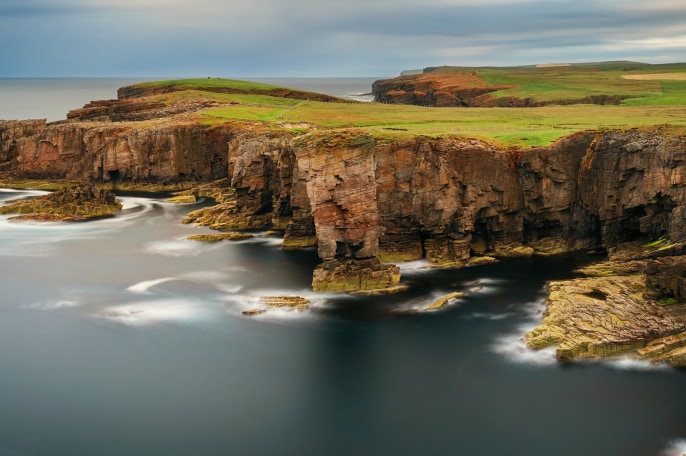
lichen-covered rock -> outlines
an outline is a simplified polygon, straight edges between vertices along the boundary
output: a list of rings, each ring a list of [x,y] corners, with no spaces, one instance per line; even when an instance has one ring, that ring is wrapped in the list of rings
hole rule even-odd
[[[299,296],[263,296],[260,298],[260,302],[270,307],[282,307],[296,309],[300,311],[308,309],[309,304],[309,300],[306,299]]]
[[[254,237],[254,235],[250,233],[232,232],[228,232],[224,233],[215,233],[205,234],[191,235],[187,237],[187,239],[196,241],[211,242],[217,242],[226,240],[231,241],[238,241],[243,240],[250,239]]]
[[[577,359],[603,357],[624,354],[640,355],[652,359],[669,361],[669,353],[680,344],[656,341],[686,331],[686,318],[680,317],[660,303],[643,297],[645,276],[639,274],[625,276],[591,277],[548,283],[549,295],[546,301],[547,308],[541,325],[526,334],[525,339],[528,346],[534,350],[556,345],[556,357],[564,362]],[[668,347],[663,351],[656,349],[646,350],[650,343]]]
[[[20,220],[51,221],[68,221],[81,220],[109,215],[119,210],[123,207],[115,198],[114,193],[100,189],[91,184],[81,183],[73,183],[47,195],[32,199],[16,201],[0,207],[0,214],[21,214],[13,219]]]
[[[436,300],[431,304],[421,309],[425,311],[435,310],[439,310],[445,307],[449,304],[458,300],[464,297],[466,295],[462,292],[453,292],[443,296]]]
[[[357,260],[353,259],[333,260],[325,261],[316,267],[313,273],[312,287],[314,291],[323,292],[347,292],[361,290],[373,290],[386,289],[396,286],[400,280],[400,271],[398,267],[390,264],[383,264],[375,259]]]

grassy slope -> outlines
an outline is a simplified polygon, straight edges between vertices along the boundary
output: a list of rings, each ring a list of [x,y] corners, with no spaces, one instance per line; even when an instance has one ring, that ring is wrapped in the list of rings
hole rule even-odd
[[[196,90],[178,93],[170,96],[203,96],[232,105],[205,110],[200,114],[202,123],[216,123],[238,120],[267,122],[275,128],[289,128],[305,123],[324,128],[360,128],[380,136],[443,135],[447,134],[481,137],[516,146],[545,145],[565,135],[581,130],[665,125],[686,126],[686,81],[670,80],[626,80],[623,75],[654,73],[686,72],[686,64],[652,65],[629,62],[613,62],[602,64],[585,64],[568,67],[538,68],[530,67],[477,69],[480,76],[492,83],[518,83],[518,88],[502,91],[498,96],[534,96],[540,99],[559,98],[577,99],[596,94],[630,96],[621,106],[576,105],[533,108],[437,108],[369,103],[327,103],[280,98],[265,95],[223,94],[202,92],[209,82],[215,87],[233,87],[254,91],[269,91],[275,87],[269,85],[223,79],[208,79],[165,81],[160,84],[178,85]]]

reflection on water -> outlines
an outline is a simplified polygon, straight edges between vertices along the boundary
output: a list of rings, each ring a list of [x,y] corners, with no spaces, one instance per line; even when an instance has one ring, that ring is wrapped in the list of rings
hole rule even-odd
[[[199,205],[172,205],[163,200],[124,196],[124,210],[115,217],[84,223],[17,223],[0,216],[0,362],[4,369],[0,384],[0,454],[41,455],[334,454],[462,454],[649,455],[683,451],[686,417],[683,372],[628,360],[562,367],[550,349],[532,353],[520,338],[542,318],[545,281],[563,278],[584,258],[538,258],[506,260],[498,264],[455,270],[435,270],[423,261],[402,265],[406,294],[361,298],[310,292],[311,270],[317,264],[316,251],[283,252],[278,239],[259,235],[248,241],[209,244],[185,240],[187,236],[208,230],[178,223],[185,213]],[[281,309],[248,318],[241,312],[260,306],[261,295],[299,295],[311,300],[309,312]],[[439,297],[456,290],[466,294],[438,312],[418,312]],[[36,191],[0,191],[0,200],[36,196]]]

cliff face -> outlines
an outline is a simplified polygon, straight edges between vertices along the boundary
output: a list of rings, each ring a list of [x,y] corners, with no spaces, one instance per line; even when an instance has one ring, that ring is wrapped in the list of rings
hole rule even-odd
[[[617,105],[621,103],[622,97],[615,95],[590,95],[575,99],[564,99],[544,101],[540,101],[533,98],[522,98],[510,96],[504,97],[492,96],[494,92],[516,87],[511,84],[490,84],[481,78],[473,71],[439,71],[407,75],[375,81],[372,86],[372,92],[377,102],[396,104],[408,104],[424,106],[445,107],[533,107],[549,105],[589,104],[608,105]]]
[[[128,181],[143,183],[174,182],[183,180],[200,181],[227,177],[228,147],[231,131],[227,128],[215,128],[192,124],[179,123],[142,128],[114,124],[70,123],[47,125],[42,121],[0,122],[0,169],[18,176],[29,178],[88,179],[95,182]]]
[[[677,243],[685,239],[686,195],[685,179],[686,139],[657,131],[587,132],[568,137],[551,146],[522,150],[502,150],[477,140],[421,138],[385,143],[355,131],[300,134],[270,131],[253,126],[239,125],[207,126],[178,122],[138,128],[130,124],[68,123],[49,125],[39,121],[0,122],[0,168],[16,176],[35,178],[89,178],[93,181],[166,182],[230,179],[232,192],[225,206],[215,211],[224,228],[279,228],[285,230],[284,249],[316,245],[323,263],[318,281],[323,288],[325,283],[344,282],[345,269],[362,270],[340,289],[387,287],[398,281],[398,271],[379,263],[377,258],[390,262],[425,258],[438,264],[461,264],[476,254],[506,255],[602,249],[610,250],[619,243],[637,238],[668,238]]]
[[[481,106],[493,100],[487,94],[515,86],[500,84],[495,85],[489,84],[472,72],[444,72],[437,73],[406,75],[394,78],[375,81],[372,86],[372,92],[377,102],[397,104],[411,104],[424,106],[453,107],[457,106],[468,107]]]
[[[460,264],[475,254],[508,254],[553,253],[578,250],[612,250],[619,242],[665,236],[676,242],[684,240],[684,206],[686,199],[683,175],[685,139],[654,132],[631,131],[600,134],[590,132],[574,135],[546,148],[504,151],[475,140],[417,138],[407,142],[376,143],[372,137],[352,133],[308,135],[280,143],[279,154],[234,150],[239,154],[232,175],[232,185],[253,197],[269,186],[280,190],[271,192],[273,221],[289,214],[285,245],[306,245],[315,235],[319,253],[324,261],[360,260],[378,257],[393,262],[423,258],[439,264]],[[248,214],[263,213],[266,206],[242,197],[235,211]],[[268,159],[274,163],[268,171],[260,163]]]

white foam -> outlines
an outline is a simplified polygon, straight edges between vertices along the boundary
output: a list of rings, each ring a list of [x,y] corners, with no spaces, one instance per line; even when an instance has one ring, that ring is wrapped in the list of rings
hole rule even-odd
[[[65,299],[59,299],[61,300],[48,301],[44,301],[28,305],[27,308],[43,310],[56,310],[61,309],[78,307],[83,304],[77,300]]]
[[[416,273],[429,272],[436,269],[436,265],[429,262],[425,260],[417,260],[415,261],[402,262],[395,264],[400,268],[401,274]]]
[[[193,282],[200,283],[216,284],[224,282],[230,279],[231,276],[221,271],[207,270],[202,271],[193,271],[182,273],[178,277],[185,280]]]
[[[686,439],[677,439],[669,443],[668,447],[662,454],[662,456],[686,456]]]
[[[143,301],[110,306],[105,308],[95,316],[127,325],[142,326],[163,323],[182,323],[202,321],[210,319],[211,313],[207,307],[195,301],[191,301],[183,299],[168,299],[170,300],[147,301]]]
[[[217,284],[216,287],[221,291],[228,294],[235,294],[239,292],[243,289],[243,285]]]
[[[519,312],[523,312],[526,317],[526,321],[519,325],[512,333],[506,334],[496,337],[491,346],[492,351],[503,356],[507,359],[512,362],[537,366],[551,366],[557,364],[557,360],[555,356],[556,350],[555,346],[537,350],[532,349],[527,346],[524,340],[525,334],[532,330],[540,324],[542,311],[545,309],[545,291],[541,290],[539,299],[517,307]]]
[[[271,236],[267,236],[263,233],[255,235],[252,239],[245,240],[246,243],[251,241],[256,242],[270,246],[281,247],[283,243],[283,238],[279,237]]]
[[[148,243],[144,247],[147,252],[161,255],[178,257],[187,256],[196,256],[209,251],[220,247],[220,243],[210,243],[212,244],[189,241],[185,239],[176,239],[178,240],[156,241]]]
[[[612,368],[620,370],[643,371],[668,370],[671,368],[667,364],[661,363],[655,363],[648,360],[642,360],[633,358],[623,357],[623,358],[603,360],[603,364]]]
[[[165,277],[165,278],[143,281],[130,286],[126,290],[132,293],[139,294],[150,294],[149,290],[154,287],[162,283],[168,282],[176,279],[172,277]]]
[[[557,364],[557,360],[555,356],[556,350],[554,346],[539,350],[530,349],[526,344],[523,337],[527,332],[533,329],[536,325],[529,324],[518,327],[516,332],[509,334],[497,337],[491,347],[494,352],[503,356],[512,362],[538,366],[549,366]]]
[[[242,294],[228,293],[220,298],[226,305],[226,311],[231,314],[238,315],[247,310],[261,310],[265,312],[257,315],[252,315],[251,318],[271,319],[276,320],[285,319],[290,320],[316,317],[311,311],[325,307],[328,299],[335,298],[339,299],[342,297],[338,294],[316,293],[306,289],[298,290],[270,289],[264,289],[257,291],[252,291]],[[308,308],[305,310],[298,310],[297,308],[281,307],[272,307],[267,305],[262,302],[261,298],[266,296],[299,296],[308,300]]]
[[[0,191],[0,197],[3,201],[4,199],[11,198],[15,200],[20,199],[27,199],[45,195],[51,192],[40,190],[14,189],[2,188]],[[22,198],[16,198],[18,193]],[[3,198],[6,193],[7,198]]]

